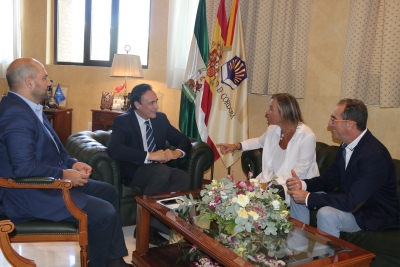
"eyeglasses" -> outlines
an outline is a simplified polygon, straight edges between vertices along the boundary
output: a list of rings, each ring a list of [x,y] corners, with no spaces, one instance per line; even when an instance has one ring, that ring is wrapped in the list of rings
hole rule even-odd
[[[333,125],[337,122],[343,122],[352,121],[350,120],[342,120],[336,119],[333,117],[331,117],[330,120],[332,125]]]

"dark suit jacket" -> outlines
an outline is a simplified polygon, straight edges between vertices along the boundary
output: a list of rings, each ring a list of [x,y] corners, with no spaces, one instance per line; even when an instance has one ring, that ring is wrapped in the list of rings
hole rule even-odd
[[[391,157],[385,146],[381,143],[368,130],[355,148],[346,169],[342,153],[343,148],[340,146],[335,161],[325,174],[319,177],[304,180],[307,185],[307,191],[312,192],[324,191],[329,192],[333,191],[335,187],[340,186],[340,192],[327,194],[311,193],[308,198],[308,207],[311,209],[329,206],[347,212],[353,212],[357,223],[360,228],[364,230],[378,230],[399,227],[399,215],[400,217],[399,204],[396,191],[397,190],[395,167]]]
[[[134,110],[130,108],[127,112],[116,117],[113,123],[112,132],[108,145],[108,151],[111,157],[119,161],[120,165],[122,180],[125,185],[129,185],[129,184],[133,177],[137,168],[144,164],[147,153],[144,149],[142,136],[137,118]],[[163,149],[164,151],[166,140],[172,145],[188,154],[191,148],[191,143],[189,138],[172,126],[164,113],[157,112],[156,118],[150,119],[157,150]]]
[[[76,160],[69,157],[61,142],[44,115],[43,121],[54,137],[60,151],[60,153],[45,128],[31,108],[22,98],[10,92],[0,103],[0,176],[7,178],[20,178],[32,176],[44,176],[58,178],[62,178],[62,170],[72,167]],[[7,215],[10,219],[16,223],[23,221],[39,218],[57,221],[70,217],[71,215],[66,208],[63,200],[61,190],[19,189],[10,189],[0,188],[0,213]],[[71,196],[80,209],[86,204],[87,198],[85,194],[77,190],[71,189]]]

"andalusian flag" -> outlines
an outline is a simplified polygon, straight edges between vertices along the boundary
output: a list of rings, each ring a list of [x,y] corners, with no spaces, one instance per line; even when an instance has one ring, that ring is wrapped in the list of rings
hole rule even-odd
[[[240,10],[239,5],[239,0],[233,0],[229,21],[226,41],[222,57],[218,65],[220,72],[216,80],[216,85],[213,92],[212,104],[208,124],[208,133],[213,143],[236,143],[248,139],[248,120],[247,97],[248,92],[247,85],[247,73],[245,51]],[[237,152],[233,154],[220,155],[227,169],[241,157],[241,153]]]
[[[204,86],[203,99],[202,97],[201,108],[205,115],[205,123],[207,127],[211,127],[209,123],[211,107],[217,86],[218,86],[220,73],[220,60],[223,53],[227,30],[227,23],[225,7],[225,0],[220,0],[216,21],[214,27],[211,49],[207,66],[207,74]],[[220,157],[218,152],[210,138],[208,136],[207,142],[212,148],[214,152],[214,160],[216,160]],[[224,131],[225,125],[218,125],[216,130]],[[208,134],[210,134],[210,129],[208,129]]]
[[[201,101],[203,93],[204,83],[206,72],[206,63],[208,62],[209,48],[206,12],[206,4],[205,0],[200,0],[199,2],[194,29],[194,33],[191,44],[188,61],[184,78],[184,82],[182,86],[179,123],[180,130],[187,136],[206,142],[208,137],[207,130],[204,119],[205,115],[201,108]]]

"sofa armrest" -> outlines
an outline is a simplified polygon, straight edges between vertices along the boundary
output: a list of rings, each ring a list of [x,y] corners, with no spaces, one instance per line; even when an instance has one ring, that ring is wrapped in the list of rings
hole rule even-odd
[[[93,132],[89,131],[83,131],[70,135],[66,142],[66,148],[68,155],[91,166],[93,171],[90,178],[100,181],[106,182],[115,186],[122,196],[122,186],[120,176],[120,172],[119,163],[110,157],[107,151],[107,147],[103,144],[107,144],[110,132],[102,131],[97,131]]]
[[[191,180],[190,189],[197,189],[202,188],[203,184],[204,172],[210,168],[213,164],[214,157],[213,152],[210,146],[204,142],[191,138],[192,147],[189,153],[186,158],[181,158],[168,162],[167,165],[174,168],[178,168],[186,171],[190,174]],[[175,149],[174,146],[170,148]]]

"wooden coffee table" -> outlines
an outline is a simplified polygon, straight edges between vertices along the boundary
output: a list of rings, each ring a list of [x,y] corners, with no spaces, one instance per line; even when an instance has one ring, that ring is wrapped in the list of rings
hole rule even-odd
[[[136,196],[137,204],[136,249],[132,255],[132,263],[139,267],[152,266],[156,267],[189,266],[189,262],[177,262],[177,258],[181,256],[181,252],[176,245],[170,245],[159,247],[149,248],[150,215],[152,215],[172,229],[184,236],[185,240],[190,243],[195,245],[205,253],[223,265],[228,266],[246,267],[254,265],[246,261],[227,248],[220,244],[197,228],[187,223],[176,215],[171,211],[156,203],[157,200],[167,198],[174,196],[187,195],[191,194],[195,197],[199,196],[200,190],[191,190],[168,194]],[[338,238],[334,237],[308,225],[302,223],[294,219],[291,219],[295,224],[292,235],[296,233],[306,238],[307,248],[308,254],[304,252],[293,256],[290,260],[288,266],[369,266],[375,255],[370,252]],[[329,256],[325,256],[318,254],[317,247],[312,244],[328,247],[333,251]]]

